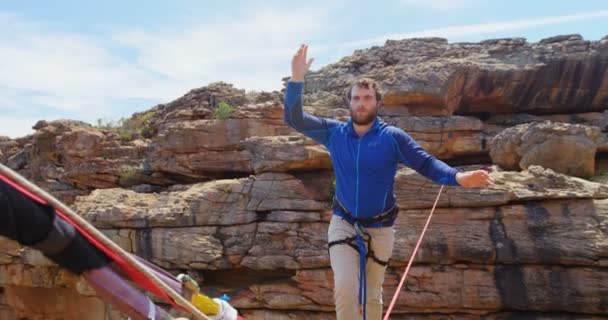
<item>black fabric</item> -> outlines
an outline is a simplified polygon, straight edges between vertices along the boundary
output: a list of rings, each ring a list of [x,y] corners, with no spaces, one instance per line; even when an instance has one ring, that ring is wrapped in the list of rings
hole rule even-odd
[[[351,237],[347,238],[329,242],[328,245],[328,249],[335,245],[347,245],[354,249],[355,251],[360,252],[356,244],[356,236]],[[371,237],[368,233],[364,233],[369,237],[366,239],[368,248],[366,257],[371,259],[378,264],[384,266],[388,266],[388,261],[384,261],[380,259],[376,256],[374,252],[371,248]]]
[[[48,258],[53,261],[72,272],[78,275],[87,270],[97,269],[107,265],[112,260],[86,240],[80,233],[76,233],[73,239],[63,251],[57,254],[47,255]]]
[[[105,266],[110,260],[107,256],[91,244],[67,222],[56,215],[54,208],[48,205],[42,205],[22,194],[0,179],[0,235],[14,240],[21,244],[39,249],[50,259],[73,273],[80,274],[84,271]]]
[[[33,248],[42,252],[48,255],[57,254],[64,250],[70,243],[74,237],[76,232],[75,228],[70,224],[56,215],[53,221],[53,225],[49,233],[45,239],[32,245],[32,249]]]
[[[344,219],[352,225],[356,222],[360,223],[363,227],[386,227],[393,226],[397,217],[399,210],[397,205],[393,206],[390,210],[381,213],[368,219],[362,219],[356,218],[337,200],[337,196],[332,199],[332,208],[338,210],[335,213]]]
[[[51,230],[55,213],[52,207],[39,204],[19,192],[3,181],[0,180],[0,235],[16,240],[20,244],[28,246],[39,242],[45,239]]]

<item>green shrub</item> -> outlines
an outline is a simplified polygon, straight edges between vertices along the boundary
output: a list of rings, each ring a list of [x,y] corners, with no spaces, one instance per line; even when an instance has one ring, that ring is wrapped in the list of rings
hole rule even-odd
[[[96,127],[101,129],[114,130],[118,133],[122,141],[127,142],[132,140],[139,136],[146,138],[151,138],[156,133],[151,123],[151,118],[155,115],[155,111],[150,111],[138,115],[128,119],[122,118],[116,121],[101,119],[97,119],[97,123]]]
[[[135,134],[131,132],[123,132],[119,134],[120,140],[124,142],[128,142],[133,140],[135,136]]]
[[[215,118],[221,120],[225,120],[229,118],[232,113],[233,113],[234,109],[231,105],[226,102],[222,101],[218,105],[215,110],[214,114]]]

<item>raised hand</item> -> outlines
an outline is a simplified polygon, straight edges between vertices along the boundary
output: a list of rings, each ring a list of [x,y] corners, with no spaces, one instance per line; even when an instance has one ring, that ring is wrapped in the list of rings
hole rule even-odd
[[[293,56],[291,65],[292,71],[291,81],[304,81],[304,76],[309,69],[314,59],[312,58],[307,61],[307,53],[308,45],[302,44],[294,56]]]

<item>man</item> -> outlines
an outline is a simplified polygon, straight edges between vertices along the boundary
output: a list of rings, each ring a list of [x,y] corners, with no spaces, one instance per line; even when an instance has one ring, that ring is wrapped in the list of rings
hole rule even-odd
[[[439,184],[469,187],[485,187],[493,185],[493,179],[483,170],[460,172],[428,154],[404,131],[381,121],[377,116],[382,96],[379,86],[371,79],[361,79],[352,84],[346,94],[350,110],[350,119],[346,122],[316,117],[304,112],[302,108],[302,95],[304,76],[311,66],[313,59],[307,60],[307,45],[302,45],[292,59],[292,75],[286,89],[284,117],[285,122],[295,129],[325,146],[330,152],[336,179],[336,193],[333,205],[334,214],[330,222],[328,234],[330,261],[334,276],[334,295],[338,320],[369,319],[382,319],[382,286],[387,263],[392,253],[394,241],[394,224],[398,210],[393,190],[394,178],[400,162]]]

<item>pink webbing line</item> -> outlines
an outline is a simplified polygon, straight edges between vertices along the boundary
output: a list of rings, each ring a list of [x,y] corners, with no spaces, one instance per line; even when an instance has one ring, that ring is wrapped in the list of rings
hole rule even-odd
[[[444,186],[442,184],[440,188],[436,198],[425,225],[421,233],[417,243],[413,251],[406,268],[404,273],[396,290],[383,320],[388,320],[391,312],[401,291],[401,289],[405,281],[414,259],[424,236],[427,229],[430,223],[432,216],[437,204]]]

